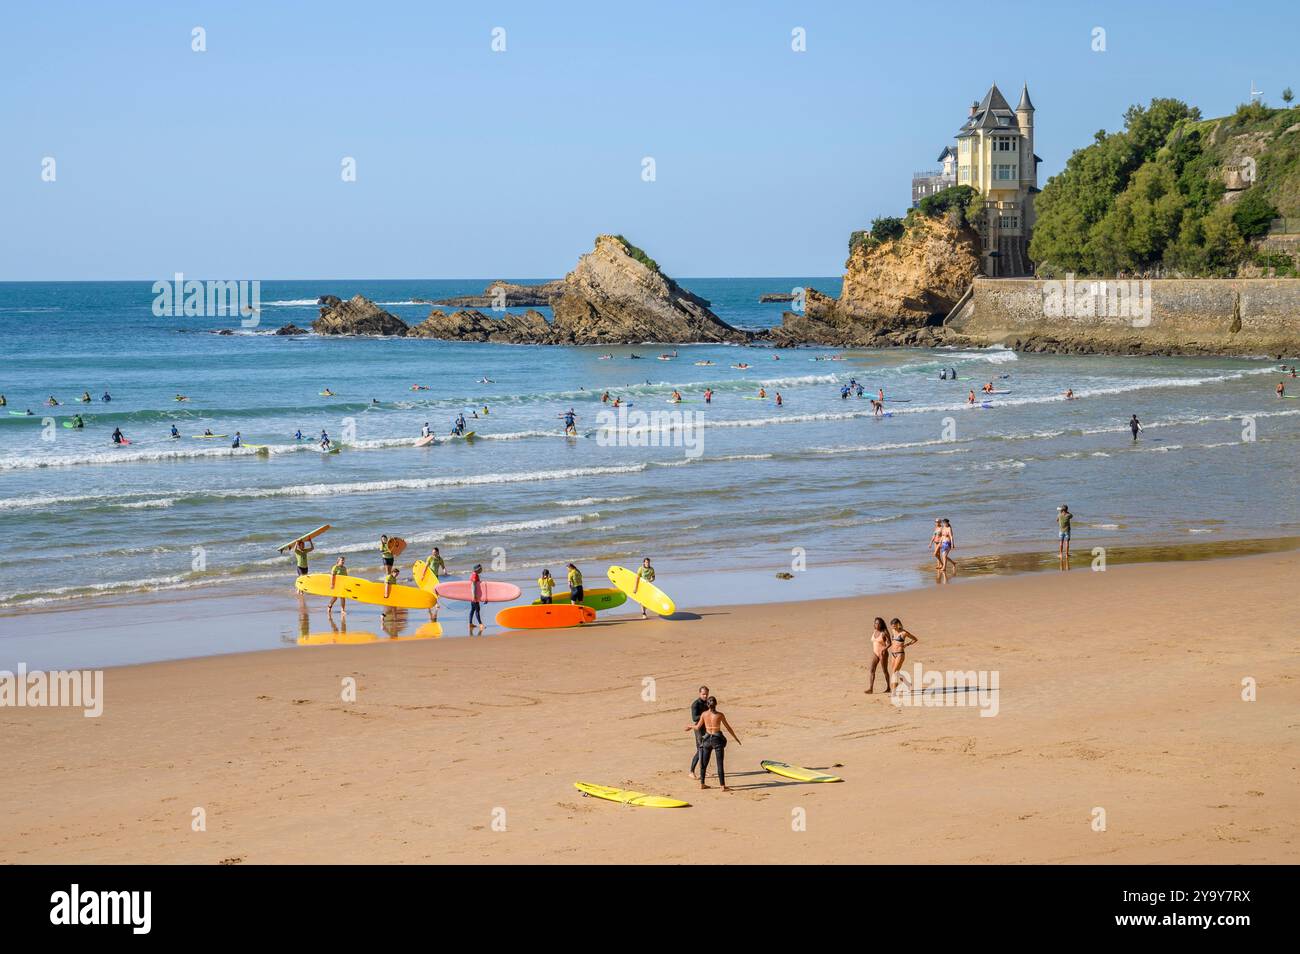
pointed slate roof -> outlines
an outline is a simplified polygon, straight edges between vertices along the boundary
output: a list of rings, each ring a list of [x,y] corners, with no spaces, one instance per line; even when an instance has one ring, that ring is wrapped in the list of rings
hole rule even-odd
[[[956,158],[956,151],[950,146],[946,146],[942,152],[941,152],[936,161],[941,162],[950,157]]]
[[[994,84],[990,88],[983,99],[976,107],[976,111],[958,131],[955,138],[963,138],[980,129],[1018,131],[1019,128],[1015,113],[1011,108],[1005,98]]]
[[[1026,82],[1023,86],[1020,101],[1017,107],[1017,111],[1026,110],[1031,111],[1035,110],[1029,96]]]

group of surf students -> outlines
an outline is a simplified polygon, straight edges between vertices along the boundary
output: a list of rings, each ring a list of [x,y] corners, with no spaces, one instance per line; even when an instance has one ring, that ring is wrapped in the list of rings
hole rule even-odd
[[[471,596],[469,614],[470,636],[477,626],[480,636],[486,629],[481,616],[483,565],[477,563],[470,572]],[[402,571],[394,566],[396,553],[388,535],[380,535],[378,546],[379,556],[384,569],[384,598],[388,598]],[[289,555],[294,559],[297,577],[310,574],[309,556],[316,548],[312,539],[294,541]],[[572,605],[581,605],[586,597],[582,572],[574,562],[566,564],[569,601]],[[556,582],[548,569],[543,569],[537,581],[540,604],[553,604]],[[425,572],[441,578],[447,574],[447,565],[438,547],[434,546],[425,561]],[[345,555],[339,555],[330,569],[331,589],[334,589],[338,576],[349,576]],[[654,583],[656,576],[650,557],[645,557],[637,572],[637,582]],[[342,615],[346,616],[347,608],[346,596],[331,596],[327,606],[327,614],[332,613],[335,602],[340,602]],[[438,605],[437,600],[429,611],[431,621],[437,621]],[[646,607],[641,607],[641,618],[648,618]]]

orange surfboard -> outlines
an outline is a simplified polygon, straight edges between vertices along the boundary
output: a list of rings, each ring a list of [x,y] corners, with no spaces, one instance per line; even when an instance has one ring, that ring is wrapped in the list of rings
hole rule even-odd
[[[567,604],[517,606],[504,609],[497,614],[496,622],[503,627],[515,629],[536,629],[568,627],[595,621],[596,611],[587,606]]]

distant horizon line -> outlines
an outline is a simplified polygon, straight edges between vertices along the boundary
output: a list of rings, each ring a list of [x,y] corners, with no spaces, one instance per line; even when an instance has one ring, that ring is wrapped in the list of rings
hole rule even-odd
[[[504,281],[514,283],[540,283],[561,280],[566,276],[562,275],[557,277],[501,278],[488,279],[475,277],[416,277],[394,278],[295,278],[225,279],[193,278],[198,281],[217,280],[221,281],[310,282],[447,281]],[[150,283],[171,280],[171,278],[152,278],[78,279],[0,279],[0,285],[37,284],[111,284]],[[668,276],[678,281],[721,279],[744,280],[777,280],[798,278],[841,279],[843,274],[829,275],[775,275],[765,276],[743,275],[716,275]]]

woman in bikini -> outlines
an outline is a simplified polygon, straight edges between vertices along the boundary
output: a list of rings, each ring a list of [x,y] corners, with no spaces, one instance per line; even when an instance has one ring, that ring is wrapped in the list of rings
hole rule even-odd
[[[940,569],[946,572],[950,567],[956,570],[956,563],[951,556],[951,552],[955,547],[955,537],[949,520],[945,518],[941,522],[941,535],[939,548],[940,562]]]
[[[716,753],[717,771],[720,786],[723,791],[730,791],[725,782],[724,753],[727,742],[723,729],[730,733],[737,744],[741,742],[723,713],[717,711],[717,698],[710,695],[706,701],[707,708],[702,712],[697,722],[686,727],[686,731],[701,730],[699,776],[701,790],[707,788],[705,781],[711,754]]]
[[[943,531],[942,520],[936,517],[934,530],[930,542],[931,549],[936,565],[936,569],[942,569],[942,561],[940,555],[940,550],[943,537]]]
[[[891,669],[894,676],[894,685],[906,684],[909,690],[915,689],[901,670],[905,659],[905,652],[907,647],[916,643],[918,639],[904,628],[898,618],[890,620],[890,643],[891,647],[888,651]]]
[[[891,642],[890,636],[883,618],[876,617],[874,621],[874,629],[872,635],[872,646],[873,656],[870,666],[870,684],[865,693],[871,695],[874,691],[874,685],[878,666],[883,673],[887,692],[891,691],[891,684],[889,674],[889,663],[886,655]]]

